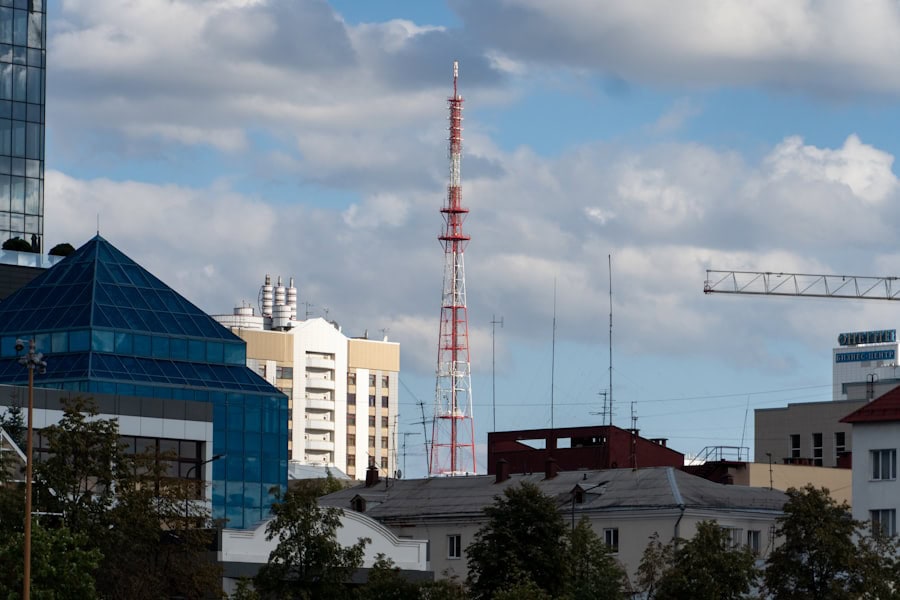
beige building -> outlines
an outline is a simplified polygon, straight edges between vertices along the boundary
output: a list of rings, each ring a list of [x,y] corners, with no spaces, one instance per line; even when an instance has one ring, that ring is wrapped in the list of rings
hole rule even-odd
[[[851,426],[839,420],[865,404],[865,400],[844,400],[790,404],[786,407],[755,410],[755,463],[777,463],[835,467],[839,456],[852,451]]]
[[[280,278],[271,302],[262,306],[271,314],[258,316],[251,307],[237,307],[232,314],[213,317],[247,342],[247,365],[289,397],[289,459],[301,464],[337,468],[353,478],[362,478],[368,465],[375,464],[382,476],[394,476],[397,469],[398,390],[400,363],[399,343],[345,337],[338,325],[321,318],[296,320],[296,289],[281,287]]]

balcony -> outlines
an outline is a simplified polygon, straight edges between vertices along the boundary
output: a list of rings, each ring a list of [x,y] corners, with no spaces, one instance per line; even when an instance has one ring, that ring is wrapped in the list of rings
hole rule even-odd
[[[306,389],[316,389],[335,390],[335,382],[333,379],[329,379],[322,377],[316,377],[308,376],[306,379]]]
[[[306,366],[309,368],[319,368],[331,370],[335,370],[335,361],[334,359],[317,356],[308,356],[306,358]]]
[[[321,419],[307,419],[305,422],[305,427],[307,431],[334,431],[335,426],[334,421]]]
[[[334,411],[335,407],[334,401],[330,399],[316,398],[306,398],[305,402],[305,406],[308,408],[329,410],[330,411]]]
[[[334,451],[334,442],[325,440],[320,440],[309,439],[305,440],[305,450],[322,451],[326,451],[330,452]]]

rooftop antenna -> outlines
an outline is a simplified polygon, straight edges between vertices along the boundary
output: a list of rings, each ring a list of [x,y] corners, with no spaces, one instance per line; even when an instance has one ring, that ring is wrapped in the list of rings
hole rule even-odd
[[[307,301],[306,301],[302,303],[304,305],[305,309],[305,318],[308,320],[311,314],[312,314],[310,310],[311,308],[315,308],[315,305]]]
[[[637,416],[635,410],[635,404],[633,400],[631,404],[632,438],[632,450],[631,454],[632,462],[632,466],[633,470],[637,470],[636,441],[638,433],[637,424]]]
[[[98,211],[97,216],[97,235],[100,235],[100,214]]]
[[[493,431],[496,431],[496,409],[495,396],[496,392],[495,379],[495,329],[497,324],[499,324],[502,330],[503,326],[503,317],[498,321],[494,315],[492,315],[491,326],[492,324],[492,398],[493,420]]]
[[[608,257],[609,287],[609,306],[610,310],[609,315],[609,391],[608,395],[609,421],[609,425],[612,426],[613,404],[613,362],[612,343],[613,321],[612,285],[611,266],[611,253]]]
[[[554,400],[555,378],[555,348],[556,326],[556,308],[557,286],[557,280],[554,276],[553,316],[552,327],[552,345],[551,368],[551,420],[550,418],[551,429],[554,429]]]

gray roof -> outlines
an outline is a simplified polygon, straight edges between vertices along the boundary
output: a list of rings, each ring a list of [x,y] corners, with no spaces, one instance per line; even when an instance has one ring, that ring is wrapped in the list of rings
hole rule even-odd
[[[712,509],[744,510],[759,512],[780,512],[786,500],[784,493],[763,488],[718,484],[671,467],[657,467],[636,470],[624,469],[561,472],[553,479],[546,479],[543,473],[512,475],[504,482],[496,483],[493,475],[400,480],[382,481],[369,489],[362,484],[327,495],[320,499],[320,504],[349,509],[352,498],[359,496],[367,501],[366,515],[382,521],[430,518],[457,518],[477,515],[509,486],[527,482],[537,485],[543,493],[557,498],[561,507],[569,505],[576,485],[585,491],[579,511],[642,510],[663,508]]]

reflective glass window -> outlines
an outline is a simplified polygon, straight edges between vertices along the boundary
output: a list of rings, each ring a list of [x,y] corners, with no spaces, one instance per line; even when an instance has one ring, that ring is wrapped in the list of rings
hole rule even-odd
[[[31,159],[40,159],[42,155],[43,126],[40,123],[25,123],[25,157]]]
[[[28,13],[24,10],[15,10],[13,16],[13,35],[12,44],[20,46],[25,46],[27,42],[27,31],[28,23],[27,19]]]
[[[187,360],[187,340],[180,338],[170,338],[170,357],[174,360]]]
[[[13,121],[12,126],[12,156],[22,157],[25,155],[26,125],[24,121]]]
[[[152,341],[152,356],[156,358],[169,358],[169,338],[162,336],[153,336]]]
[[[147,357],[151,356],[151,347],[150,336],[145,335],[134,334],[134,354],[137,356],[143,356]]]
[[[7,44],[11,44],[13,41],[13,10],[10,8],[0,8],[0,42]]]
[[[188,340],[188,358],[193,361],[204,362],[206,361],[206,343],[201,340]]]
[[[23,176],[24,174],[24,158],[12,158],[10,164],[10,174],[14,175]],[[15,135],[15,127],[13,127],[13,138]]]
[[[25,210],[26,214],[40,214],[39,180],[27,178],[25,180]]]
[[[13,65],[13,92],[12,99],[15,101],[26,102],[27,98],[27,67],[23,65]],[[22,113],[21,116],[24,120],[26,108],[25,106],[21,106]],[[15,105],[12,109],[16,110]]]
[[[244,365],[246,362],[245,348],[243,344],[237,343],[224,343],[224,362],[228,364]]]
[[[206,347],[206,351],[207,355],[206,360],[211,363],[224,363],[224,350],[222,342],[207,342]]]
[[[114,342],[115,352],[118,354],[133,354],[133,339],[131,333],[119,332],[115,332],[114,337],[115,338]]]
[[[74,352],[87,351],[89,348],[89,332],[86,330],[79,330],[77,331],[70,332],[69,337],[69,351]]]
[[[12,122],[8,119],[0,119],[0,153],[8,155],[12,154]],[[0,88],[2,88],[2,82],[0,82]],[[2,72],[0,72],[0,77],[2,77]]]
[[[27,46],[34,48],[41,48],[43,45],[43,23],[44,15],[39,12],[31,12],[29,15],[27,37]]]
[[[93,330],[92,335],[92,350],[99,352],[114,352],[114,336],[113,331]]]
[[[17,339],[16,336],[5,336],[0,339],[0,356],[9,357],[16,356],[15,344]]]
[[[68,351],[68,333],[64,331],[60,332],[55,332],[51,334],[51,353],[63,353]]]

